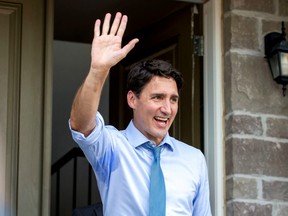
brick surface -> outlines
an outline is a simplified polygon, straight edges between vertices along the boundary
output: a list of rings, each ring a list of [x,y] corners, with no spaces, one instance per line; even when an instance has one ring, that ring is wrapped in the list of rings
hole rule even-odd
[[[231,25],[231,15],[229,16],[224,18],[224,32],[223,32],[225,40],[223,41],[224,45],[224,50],[225,52],[229,51],[232,47],[232,46],[231,42],[232,43],[231,39],[232,41]]]
[[[288,137],[288,124],[286,119],[269,117],[262,123],[261,114],[271,114],[277,116],[288,116],[288,98],[282,96],[282,86],[273,81],[267,62],[264,56],[264,35],[273,31],[281,32],[281,20],[285,21],[286,33],[288,28],[288,0],[223,0],[223,7],[224,12],[223,19],[224,67],[224,107],[226,115],[236,111],[241,111],[259,114],[260,118],[242,115],[231,115],[225,122],[226,137],[232,135],[226,142],[225,151],[226,175],[231,175],[226,183],[227,216],[288,216],[288,158],[288,143],[283,143]],[[248,139],[246,135],[253,135],[260,139]],[[262,184],[260,184],[259,178],[263,178]],[[262,185],[263,188],[256,188]]]
[[[288,204],[286,205],[278,205],[274,207],[275,216],[287,216],[288,210]]]
[[[263,181],[262,186],[263,184],[263,198],[267,200],[274,200],[287,202],[288,200],[288,182],[274,181]]]
[[[233,83],[232,76],[232,58],[234,58],[234,55],[232,54],[228,54],[224,59],[224,66],[225,70],[224,77],[224,91],[223,89],[224,94],[225,108],[225,112],[226,114],[231,112],[232,110],[232,86],[234,82]]]
[[[251,203],[236,202],[232,202],[227,205],[227,216],[272,216],[272,206],[271,204],[263,205]]]
[[[258,33],[257,29],[259,24],[257,19],[252,17],[250,17],[240,16],[235,14],[231,14],[231,15],[225,18],[224,21],[224,32],[229,33],[225,35],[225,42],[224,46],[226,52],[228,50],[231,48],[245,49],[260,50],[260,47],[258,39]]]
[[[281,31],[282,23],[281,25],[282,20],[280,21],[276,20],[278,21],[270,20],[263,20],[262,23],[262,27],[263,39],[265,35],[271,32],[277,32],[281,33]],[[286,29],[288,27],[288,23],[286,20],[285,25]],[[264,46],[264,42],[263,40],[263,44]],[[284,19],[283,21],[285,21]]]
[[[243,0],[225,0],[223,4],[224,4],[224,11],[233,10],[235,9],[240,10],[252,11],[270,13],[275,13],[276,9],[275,10],[275,5],[273,0],[262,0],[260,4],[259,1]]]
[[[256,199],[257,197],[257,183],[255,179],[243,178],[238,177],[234,177],[227,180],[226,185],[226,198],[228,201],[234,199],[240,198],[241,199]]]
[[[263,56],[242,55],[237,53],[230,53],[225,58],[224,90],[225,102],[225,111],[228,113],[234,110],[243,110],[253,112],[282,115],[288,115],[288,100],[285,100],[282,95],[282,87],[275,82],[273,80],[267,63]]]
[[[288,1],[286,0],[279,0],[279,15],[282,16],[288,16]]]
[[[231,0],[225,0],[227,1],[223,1],[223,9],[224,13],[231,10]]]
[[[225,150],[226,154],[226,175],[237,174],[254,174],[271,176],[280,177],[288,177],[288,162],[287,158],[288,152],[288,144],[286,143],[280,144],[262,140],[250,139],[246,139],[232,138],[227,141]]]
[[[259,136],[263,134],[262,122],[260,117],[256,117],[245,115],[231,115],[227,121],[225,123],[226,128],[225,132],[227,137],[230,134],[245,134]]]
[[[288,119],[270,118],[268,118],[267,121],[267,136],[271,136],[272,137],[288,139]]]

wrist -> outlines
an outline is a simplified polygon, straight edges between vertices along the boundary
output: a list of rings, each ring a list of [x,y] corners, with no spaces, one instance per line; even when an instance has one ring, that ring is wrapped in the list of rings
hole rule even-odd
[[[96,78],[96,79],[100,80],[104,79],[104,81],[109,73],[110,69],[111,68],[105,67],[96,67],[90,66],[89,74]]]

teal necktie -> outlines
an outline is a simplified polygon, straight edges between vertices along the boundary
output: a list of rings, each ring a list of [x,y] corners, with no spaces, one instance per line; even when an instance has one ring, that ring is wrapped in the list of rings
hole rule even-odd
[[[152,147],[149,143],[144,146],[149,149],[153,152],[154,158],[154,160],[151,168],[150,181],[150,186],[149,207],[149,216],[165,216],[166,208],[166,194],[165,183],[163,173],[160,164],[160,159],[161,147],[163,146],[157,147]]]

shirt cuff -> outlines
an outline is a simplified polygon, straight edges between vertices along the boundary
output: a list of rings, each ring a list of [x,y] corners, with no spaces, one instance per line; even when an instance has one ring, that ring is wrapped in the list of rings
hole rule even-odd
[[[96,115],[96,126],[88,136],[86,138],[84,134],[71,128],[70,118],[68,122],[70,131],[71,131],[72,136],[75,142],[79,144],[79,145],[88,144],[93,144],[96,139],[97,141],[97,139],[99,135],[101,130],[105,124],[103,118],[99,112],[97,112]]]

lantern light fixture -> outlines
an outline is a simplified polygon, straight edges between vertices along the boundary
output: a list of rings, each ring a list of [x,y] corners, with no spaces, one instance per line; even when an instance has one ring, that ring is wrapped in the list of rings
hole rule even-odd
[[[282,85],[283,95],[284,97],[286,93],[286,86],[288,83],[288,41],[286,41],[286,36],[284,22],[282,22],[282,29],[281,27],[282,32],[281,33],[277,32],[272,32],[265,35],[264,39],[265,45],[264,43],[265,49],[265,57],[268,61],[269,67],[273,78],[278,84]]]

